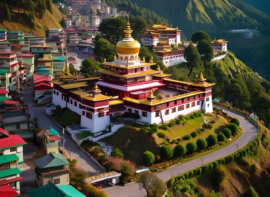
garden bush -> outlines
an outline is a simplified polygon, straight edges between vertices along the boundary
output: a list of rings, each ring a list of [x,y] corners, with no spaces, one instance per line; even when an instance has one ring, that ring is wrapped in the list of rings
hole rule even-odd
[[[188,140],[192,138],[191,135],[187,134],[189,135],[185,135],[182,139],[184,140]]]
[[[207,126],[208,129],[212,129],[213,128],[213,124],[212,123],[208,123]]]
[[[196,116],[192,115],[191,114],[190,119],[194,119],[195,117]]]
[[[231,131],[233,135],[234,134],[237,132],[238,128],[238,126],[234,123],[230,123],[228,126],[228,127]]]
[[[160,128],[164,130],[167,130],[168,128],[167,124],[163,124]]]
[[[173,144],[177,144],[178,143],[177,139],[173,139],[172,142]]]
[[[230,129],[228,128],[224,128],[222,131],[222,133],[227,137],[225,138],[229,138],[230,137],[232,133]]]
[[[115,147],[111,153],[111,156],[119,158],[124,158],[124,155],[120,149],[116,148]]]
[[[196,142],[196,143],[198,150],[202,150],[207,147],[207,141],[205,139],[201,138],[199,138]]]
[[[173,156],[173,148],[169,146],[165,145],[163,145],[160,150],[161,155],[163,158],[167,160],[168,159],[172,158]]]
[[[190,188],[191,187],[187,184],[185,184],[181,189],[180,191],[184,193],[187,192],[189,192]]]
[[[175,123],[178,125],[182,122],[178,119],[174,121],[176,122]]]
[[[209,135],[207,139],[206,138],[208,146],[212,146],[217,144],[218,140],[216,136],[212,134],[210,135]]]
[[[197,146],[196,143],[192,142],[190,142],[186,145],[186,149],[187,149],[189,153],[192,153],[196,151],[197,150]]]
[[[160,144],[164,145],[168,145],[170,143],[166,140],[165,140]]]
[[[178,138],[177,140],[178,142],[182,141],[182,138]]]
[[[154,163],[155,159],[155,155],[151,152],[149,151],[145,151],[142,156],[142,159],[145,166],[149,166],[150,164]]]
[[[169,181],[167,183],[167,187],[169,188],[173,186],[175,182],[175,178],[173,178],[169,179]]]
[[[218,141],[222,142],[226,140],[226,136],[221,132],[219,132],[218,135]]]
[[[215,123],[217,122],[213,120],[212,120],[208,123],[214,124]]]
[[[195,131],[191,133],[191,136],[194,138],[198,136],[198,132]]]
[[[99,155],[99,159],[98,160],[101,164],[108,161],[109,160],[109,156],[103,153],[104,154]]]
[[[209,165],[206,165],[202,167],[202,169],[204,173],[209,171]]]
[[[159,138],[165,138],[165,134],[162,132],[158,132],[158,134],[157,134]]]
[[[229,163],[234,161],[234,159],[233,155],[230,155],[225,158],[226,163]]]
[[[237,125],[238,126],[240,126],[240,121],[236,118],[232,118],[230,122],[231,123],[233,123]]]
[[[218,111],[219,109],[220,108],[214,107],[213,106],[213,111]]]
[[[173,120],[171,120],[168,125],[169,127],[173,127],[175,125],[175,121]]]
[[[90,152],[90,153],[93,157],[97,158],[98,154],[103,151],[102,150],[99,146],[94,146]]]
[[[181,144],[177,144],[179,145],[175,146],[174,151],[174,157],[181,157],[186,154],[186,147]]]

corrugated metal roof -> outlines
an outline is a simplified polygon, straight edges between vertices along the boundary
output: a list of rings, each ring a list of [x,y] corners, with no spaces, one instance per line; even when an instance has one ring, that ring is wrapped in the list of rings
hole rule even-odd
[[[67,160],[59,153],[53,152],[43,157],[36,160],[35,161],[36,165],[40,168],[42,169],[45,168],[60,166],[64,166],[69,164],[69,162],[67,162]]]
[[[0,156],[0,164],[8,163],[14,161],[18,160],[20,158],[15,154],[11,154],[9,155],[4,155]]]
[[[2,170],[0,174],[0,178],[4,178],[5,177],[14,175],[22,173],[22,171],[20,169],[16,168],[11,168],[13,169]]]
[[[19,136],[17,135],[9,135],[8,137],[0,138],[0,150],[3,149],[11,148],[12,147],[21,146],[27,143]]]
[[[57,185],[57,187],[61,190],[67,195],[73,197],[85,197],[85,195],[84,195],[72,186],[70,185]]]
[[[27,192],[30,197],[49,197],[47,196],[54,197],[64,197],[66,196],[60,189],[59,190],[57,186],[52,184],[53,183],[50,183],[46,185],[32,190],[28,191]]]

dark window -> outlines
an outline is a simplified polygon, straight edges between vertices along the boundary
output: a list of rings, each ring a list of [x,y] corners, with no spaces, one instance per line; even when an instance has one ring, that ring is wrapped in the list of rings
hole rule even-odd
[[[144,112],[143,110],[142,115],[143,117],[147,117],[147,112]]]
[[[137,110],[135,110],[135,114],[139,114],[139,111]]]
[[[172,108],[172,113],[175,113],[176,112],[176,108]]]
[[[57,92],[57,95],[59,95],[59,92]]]
[[[3,163],[5,164],[0,164],[0,171],[8,169],[10,169],[10,163]]]
[[[169,115],[169,110],[168,108],[165,112],[165,115]]]
[[[182,105],[178,107],[178,111],[180,111],[184,110],[184,105]]]
[[[197,105],[200,105],[200,101],[197,101]]]
[[[20,124],[17,124],[16,127],[16,129],[20,129]]]
[[[55,178],[57,179],[54,179],[53,183],[54,181],[54,184],[59,184],[60,182],[60,178]]]
[[[207,96],[206,101],[209,101],[209,97],[208,98]]]
[[[10,148],[10,152],[16,152],[17,151],[17,147],[12,147],[14,148]]]
[[[85,116],[85,111],[84,112],[83,110],[82,115]]]
[[[104,112],[99,112],[98,115],[98,117],[104,117],[105,113],[104,115]]]
[[[74,101],[74,106],[77,107],[77,103],[78,102]]]
[[[132,109],[128,108],[128,112],[132,113]]]
[[[87,118],[92,119],[92,113],[87,112],[86,115]]]
[[[186,104],[186,109],[187,109],[191,106],[189,104]]]
[[[70,100],[70,103],[73,104],[73,100]]]
[[[160,111],[156,111],[155,113],[155,117],[159,117]]]
[[[192,102],[192,107],[196,106],[195,105],[195,102]]]

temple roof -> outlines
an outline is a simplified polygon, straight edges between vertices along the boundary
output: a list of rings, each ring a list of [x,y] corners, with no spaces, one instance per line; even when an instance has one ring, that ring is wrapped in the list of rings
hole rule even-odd
[[[106,62],[101,64],[106,65],[116,67],[128,69],[132,69],[142,67],[148,66],[155,65],[155,63],[152,63],[140,62],[140,64],[136,65],[130,65],[130,62],[128,66],[118,64],[118,61],[115,65],[114,62]]]
[[[203,87],[210,87],[216,84],[214,83],[210,83],[206,82],[202,83],[194,82],[190,82],[175,80],[167,78],[163,80],[165,81],[177,83],[179,83],[192,86]]]
[[[120,77],[121,78],[131,78],[143,76],[150,75],[152,75],[160,73],[160,71],[150,70],[144,71],[137,73],[126,74],[122,74],[116,71],[103,69],[104,70],[99,70],[98,72],[105,74],[107,74]]]
[[[68,84],[60,85],[61,88],[66,89],[73,89],[78,88],[87,87],[88,85],[84,83],[70,83],[72,84]]]

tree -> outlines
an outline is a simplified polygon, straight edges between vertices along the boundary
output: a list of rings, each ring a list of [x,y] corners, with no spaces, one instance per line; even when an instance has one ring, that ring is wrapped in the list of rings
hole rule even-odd
[[[230,137],[232,133],[230,129],[228,128],[224,128],[222,131],[222,133],[226,136],[224,137],[229,138]]]
[[[199,41],[199,42],[197,46],[198,52],[200,53],[202,61],[204,62],[204,69],[206,66],[206,62],[211,62],[211,60],[212,60],[214,56],[213,53],[214,53],[213,51],[213,47],[211,43],[207,40],[203,40]]]
[[[36,9],[38,13],[39,18],[42,19],[46,11],[46,3],[42,0],[37,0],[36,3]]]
[[[164,146],[161,147],[160,152],[161,156],[165,159],[167,159],[165,160],[169,159],[173,157],[173,151],[172,147],[164,145]]]
[[[226,139],[225,135],[221,132],[219,132],[218,135],[218,141],[222,141],[221,142],[226,140]]]
[[[103,19],[99,26],[99,31],[103,37],[107,39],[110,42],[114,44],[116,44],[120,39],[124,37],[124,30],[128,21],[124,20],[122,17],[118,17],[116,18],[107,18]]]
[[[152,54],[148,47],[144,46],[141,46],[139,54],[140,59],[143,60],[144,57],[145,59],[145,61],[148,62],[151,60],[152,56]]]
[[[111,152],[111,156],[120,158],[124,158],[124,156],[121,150],[117,148],[113,149],[113,151]]]
[[[230,129],[232,134],[235,134],[237,132],[238,128],[238,127],[235,123],[231,123],[228,125],[228,129]]]
[[[87,78],[89,77],[98,76],[97,70],[103,69],[101,67],[101,66],[100,62],[94,60],[89,58],[85,59],[82,63],[82,66],[80,67],[80,71],[83,76]]]
[[[230,122],[230,123],[234,123],[238,126],[240,126],[240,121],[236,118],[232,118]]]
[[[181,144],[177,144],[179,145],[175,146],[174,151],[174,157],[181,157],[186,154],[186,147]]]
[[[154,163],[155,159],[155,155],[151,152],[149,151],[145,151],[142,156],[143,161],[145,165],[145,166],[149,166],[150,164]]]
[[[94,50],[94,54],[97,56],[96,60],[100,62],[103,62],[104,60],[105,57],[107,61],[112,61],[114,60],[114,56],[116,51],[115,52],[115,47],[114,45],[109,43],[106,39],[102,38],[101,38],[96,42]]]
[[[4,6],[5,6],[5,16],[6,14],[5,19],[7,20],[11,20],[11,15],[9,7],[6,3]]]
[[[202,31],[197,31],[199,32],[194,33],[191,38],[191,41],[194,43],[198,43],[203,40],[205,40],[209,42],[211,42],[211,38],[210,37],[206,32]]]
[[[77,72],[77,68],[76,70],[73,64],[69,64],[69,70],[72,75],[75,75]]]
[[[197,49],[193,44],[191,41],[188,46],[185,50],[184,53],[184,57],[187,62],[186,63],[187,67],[190,71],[188,75],[189,77],[193,70],[193,69],[199,67],[200,65],[200,54],[199,54]]]
[[[50,0],[46,0],[46,7],[49,12],[52,13],[52,1]]]
[[[138,181],[140,188],[146,189],[147,197],[154,197],[161,196],[165,193],[166,189],[166,186],[164,182],[159,178],[155,175],[147,171],[146,172],[142,172],[140,175],[140,177],[138,180]]]
[[[136,170],[135,165],[129,161],[123,160],[120,165],[121,167],[121,176],[122,180],[126,181],[124,182],[129,182],[134,176],[136,172]]]
[[[251,185],[245,192],[244,191],[243,197],[259,197],[259,195],[256,191]]]
[[[145,28],[147,27],[147,23],[145,19],[143,17],[139,16],[132,16],[132,14],[129,18],[129,20],[131,27],[133,31],[132,33],[132,37],[136,40],[140,40],[140,36]]]
[[[207,139],[206,138],[208,146],[212,146],[217,144],[218,140],[216,136],[212,134],[210,135],[209,135]]]
[[[196,142],[196,144],[199,150],[202,150],[207,147],[207,141],[205,139],[201,138],[199,138]]]
[[[196,143],[192,142],[190,142],[186,145],[186,149],[187,149],[189,153],[193,153],[197,150],[197,146]]]

